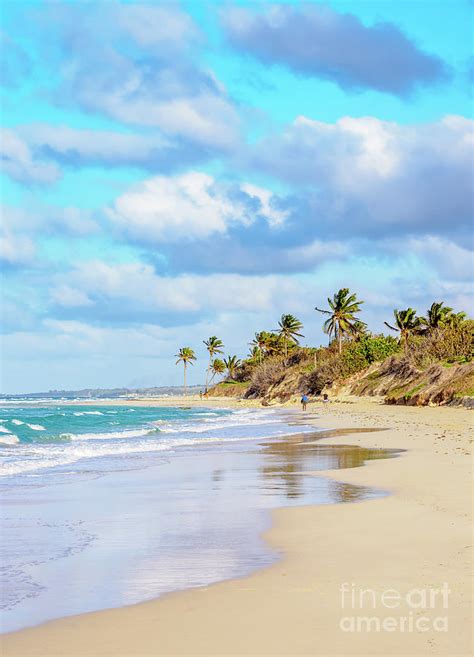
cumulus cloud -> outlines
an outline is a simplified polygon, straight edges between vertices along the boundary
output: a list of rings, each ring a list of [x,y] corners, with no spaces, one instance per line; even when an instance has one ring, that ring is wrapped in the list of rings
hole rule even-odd
[[[60,176],[60,170],[55,164],[35,158],[27,143],[23,140],[13,131],[9,129],[2,129],[0,135],[0,164],[3,171],[14,180],[25,183],[34,183],[43,184],[55,182]]]
[[[79,307],[93,305],[91,299],[82,291],[66,285],[61,285],[52,289],[50,297],[52,302],[62,307]]]
[[[117,301],[133,323],[133,309],[150,312],[181,313],[197,313],[204,310],[218,312],[233,311],[259,311],[271,309],[279,297],[294,294],[297,289],[296,283],[289,279],[276,275],[264,277],[243,276],[235,274],[225,274],[205,276],[184,274],[174,277],[158,276],[152,266],[138,262],[114,265],[96,260],[77,264],[71,272],[59,276],[58,285],[51,290],[52,299],[59,305],[68,307],[85,305],[84,300],[92,301],[98,310],[110,301]],[[128,301],[125,307],[123,301]]]
[[[210,153],[204,148],[192,144],[182,138],[167,138],[159,131],[152,129],[139,130],[135,132],[125,132],[121,131],[80,129],[65,125],[52,125],[41,123],[17,126],[16,133],[28,146],[36,161],[47,163],[55,162],[63,167],[95,166],[120,167],[138,167],[154,171],[169,172],[187,165],[193,165],[208,158]]]
[[[93,217],[93,213],[85,209],[73,207],[59,207],[35,204],[34,208],[18,208],[6,205],[0,206],[0,210],[3,229],[8,232],[25,234],[34,239],[40,234],[44,236],[58,235],[79,237],[98,232],[99,226]]]
[[[198,29],[189,16],[175,7],[127,6],[116,3],[109,3],[95,7],[62,7],[56,19],[62,45],[62,55],[65,61],[63,83],[55,97],[59,103],[74,103],[89,111],[102,113],[119,121],[140,126],[157,128],[166,135],[184,139],[205,148],[228,149],[235,145],[239,128],[238,115],[223,86],[211,71],[197,65],[196,45],[200,38]],[[107,24],[107,32],[101,28]]]
[[[165,50],[169,54],[188,49],[191,43],[200,42],[202,38],[200,32],[190,16],[172,5],[162,6],[144,5],[116,5],[108,10],[113,12],[118,27],[125,33],[130,35],[135,43],[148,50],[158,49],[159,54]]]
[[[325,78],[333,81],[343,88],[366,88],[401,96],[408,95],[417,85],[434,83],[445,77],[444,65],[438,57],[424,52],[397,27],[389,23],[377,23],[367,28],[356,16],[346,13],[339,13],[327,6],[308,4],[298,7],[283,4],[266,7],[263,12],[240,8],[227,8],[222,14],[222,23],[231,44],[240,51],[254,56],[267,64],[282,64],[303,75]]]
[[[25,235],[11,233],[10,231],[3,229],[0,235],[0,261],[5,265],[14,267],[31,264],[34,260],[36,253],[36,248],[32,240]]]
[[[311,234],[302,234],[295,237],[291,235],[294,224],[291,223],[278,233],[278,239],[272,239],[273,228],[260,231],[256,225],[239,229],[234,226],[227,235],[213,235],[209,240],[190,243],[184,250],[174,243],[163,250],[170,268],[174,272],[182,271],[203,273],[234,272],[249,275],[279,273],[292,273],[313,271],[327,261],[338,262],[351,254],[352,245],[347,241],[322,240],[314,239]]]
[[[415,254],[436,270],[448,281],[465,281],[467,286],[472,288],[472,282],[474,278],[474,249],[465,247],[468,245],[461,246],[448,239],[444,239],[440,237],[432,235],[428,235],[421,238],[411,238],[404,244],[404,248],[410,253]]]
[[[287,216],[285,211],[277,207],[278,199],[268,190],[248,184],[236,185],[226,185],[218,182],[208,174],[200,172],[191,172],[173,177],[158,176],[142,182],[118,198],[109,212],[109,217],[114,224],[131,237],[139,240],[156,243],[165,242],[179,242],[206,238],[213,234],[225,234],[231,226],[237,224],[248,226],[259,220],[265,221],[270,225],[281,225]]]
[[[312,223],[316,222],[321,235],[343,233],[347,235],[381,237],[390,232],[408,233],[468,232],[472,216],[472,174],[473,140],[472,121],[458,116],[449,116],[436,123],[411,126],[382,121],[372,117],[360,118],[344,117],[332,125],[300,116],[280,134],[266,138],[256,145],[251,155],[251,162],[256,169],[265,171],[297,186],[307,208],[307,215]]]

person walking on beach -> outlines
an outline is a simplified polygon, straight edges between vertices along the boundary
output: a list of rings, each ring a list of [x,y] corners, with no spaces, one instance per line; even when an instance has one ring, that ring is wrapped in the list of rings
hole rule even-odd
[[[304,393],[301,399],[302,409],[304,411],[306,411],[308,400],[309,402],[307,395],[305,394]]]

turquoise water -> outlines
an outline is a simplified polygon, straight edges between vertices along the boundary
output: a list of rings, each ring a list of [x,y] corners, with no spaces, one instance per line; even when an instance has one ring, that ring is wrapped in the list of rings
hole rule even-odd
[[[66,405],[51,405],[11,406],[0,408],[0,486],[2,477],[15,477],[17,483],[27,484],[46,470],[48,474],[64,475],[66,467],[69,475],[79,473],[90,466],[93,459],[95,468],[104,471],[116,469],[124,459],[137,458],[141,455],[151,457],[186,445],[251,437],[255,433],[259,436],[271,436],[286,431],[295,432],[279,422],[273,410],[258,412],[250,408],[234,411],[226,409],[140,407],[136,406]]]
[[[367,459],[391,456],[380,450],[318,445],[314,440],[314,427],[301,425],[302,413],[264,409],[151,408],[130,406],[31,404],[22,406],[10,405],[0,408],[0,494],[0,631],[12,631],[60,617],[140,602],[170,592],[242,576],[274,562],[279,556],[262,541],[261,533],[270,523],[269,510],[283,506],[353,502],[381,495],[381,491],[339,483],[328,478],[304,475],[321,470],[362,466]]]

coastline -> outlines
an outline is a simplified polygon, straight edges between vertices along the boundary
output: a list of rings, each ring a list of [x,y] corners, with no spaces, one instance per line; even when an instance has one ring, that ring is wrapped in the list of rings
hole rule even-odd
[[[273,512],[273,526],[264,536],[269,545],[284,555],[278,563],[244,578],[172,594],[150,602],[62,619],[1,637],[2,655],[85,655],[223,655],[348,655],[352,654],[471,655],[470,616],[470,589],[472,508],[471,501],[472,484],[469,455],[471,419],[468,410],[445,408],[418,408],[382,405],[372,398],[351,402],[309,407],[320,414],[316,425],[327,429],[389,428],[380,432],[346,434],[342,437],[322,438],[321,444],[343,444],[408,450],[397,459],[370,461],[365,467],[325,472],[326,477],[345,482],[388,489],[392,495],[355,504],[282,508]],[[446,581],[450,589],[449,632],[345,633],[338,627],[342,614],[339,588],[345,582],[376,590],[396,589],[402,592],[425,587],[440,587]],[[170,397],[159,400],[127,400],[126,404],[170,405]],[[386,615],[387,609],[363,611],[371,615]],[[208,406],[211,399],[198,400],[195,405]],[[232,400],[224,399],[222,405],[233,406]],[[311,414],[300,416],[311,422]]]

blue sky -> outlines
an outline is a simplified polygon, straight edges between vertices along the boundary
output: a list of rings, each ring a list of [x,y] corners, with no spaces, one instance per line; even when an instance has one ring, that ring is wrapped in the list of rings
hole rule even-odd
[[[191,345],[200,357],[190,376],[195,383],[204,381],[205,355],[202,339],[214,334],[222,338],[228,352],[243,356],[255,331],[275,328],[282,312],[295,313],[304,323],[305,343],[322,344],[321,318],[312,310],[341,286],[351,287],[365,303],[363,317],[373,331],[381,330],[395,308],[414,307],[422,311],[434,300],[443,300],[458,310],[472,310],[472,82],[474,70],[472,46],[473,3],[468,0],[349,2],[54,2],[5,2],[1,11],[2,152],[0,257],[2,264],[2,392],[20,392],[67,388],[180,384],[182,375],[172,358],[180,346]]]

